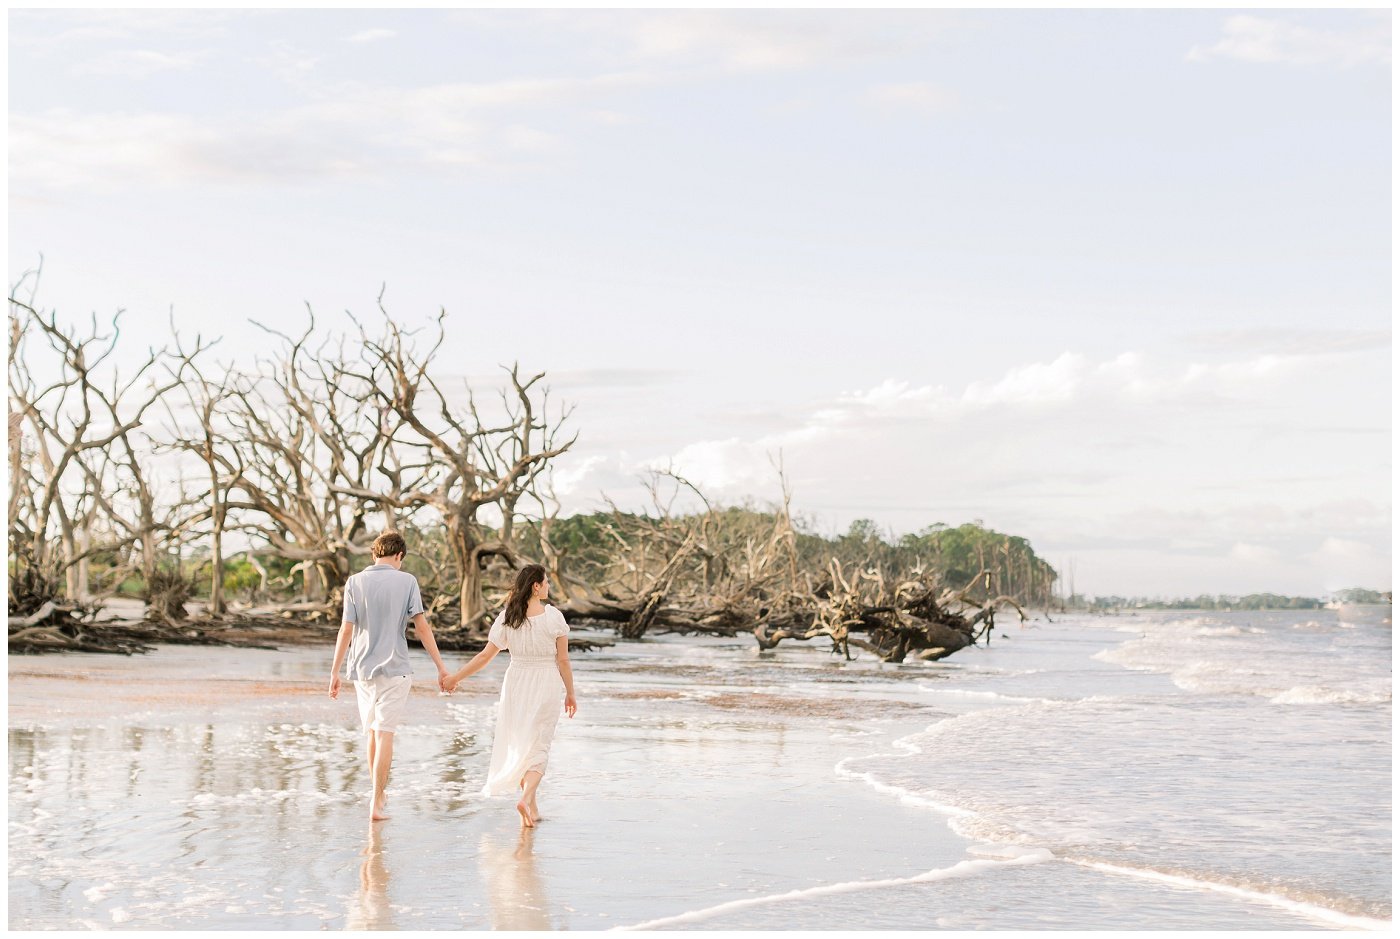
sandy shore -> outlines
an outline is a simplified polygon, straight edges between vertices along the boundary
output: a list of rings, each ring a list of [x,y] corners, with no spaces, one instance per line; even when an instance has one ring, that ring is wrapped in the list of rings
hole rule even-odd
[[[562,724],[540,801],[547,818],[536,833],[521,838],[509,801],[476,796],[489,754],[491,717],[503,667],[445,698],[427,680],[416,681],[408,725],[400,735],[391,794],[395,818],[372,832],[364,817],[362,770],[353,694],[332,702],[323,694],[329,650],[297,647],[279,651],[171,647],[133,658],[89,655],[11,658],[9,689],[11,824],[10,927],[15,928],[342,928],[610,927],[634,924],[754,897],[854,879],[904,877],[963,859],[965,846],[937,818],[832,775],[833,766],[854,744],[924,727],[934,714],[911,687],[905,694],[851,685],[850,695],[798,695],[769,683],[769,670],[740,670],[718,685],[719,658],[687,662],[684,650],[659,644],[659,655],[591,653],[578,659],[580,716]],[[425,656],[416,673],[432,675]]]
[[[324,696],[331,648],[164,647],[147,656],[65,655],[9,659],[9,926],[13,929],[490,929],[819,929],[1308,928],[1332,923],[1265,898],[1078,864],[1033,847],[974,841],[954,833],[947,811],[922,794],[918,779],[889,782],[929,758],[942,774],[958,771],[922,749],[930,728],[1026,701],[1006,694],[1050,694],[1141,679],[1102,662],[1085,673],[1082,658],[1111,639],[1031,633],[955,662],[890,666],[866,657],[850,663],[803,646],[759,654],[750,641],[665,638],[575,656],[580,715],[561,723],[540,801],[544,818],[537,832],[522,834],[510,801],[478,796],[489,758],[493,711],[505,666],[499,663],[449,697],[437,694],[427,656],[413,652],[417,676],[406,725],[397,736],[390,822],[368,825],[365,774],[353,694]],[[1009,781],[1028,770],[1010,750],[983,754]]]

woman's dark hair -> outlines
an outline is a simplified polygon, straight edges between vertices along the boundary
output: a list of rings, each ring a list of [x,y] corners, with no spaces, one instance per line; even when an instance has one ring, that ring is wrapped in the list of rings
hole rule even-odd
[[[531,564],[524,567],[518,572],[506,603],[504,625],[510,628],[517,628],[525,622],[527,605],[531,597],[532,587],[546,580],[546,571],[541,565]]]

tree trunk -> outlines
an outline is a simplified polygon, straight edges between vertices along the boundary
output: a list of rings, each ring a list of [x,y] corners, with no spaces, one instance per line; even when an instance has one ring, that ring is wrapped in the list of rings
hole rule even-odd
[[[77,600],[84,601],[89,597],[91,581],[90,561],[86,554],[92,545],[90,519],[87,519],[79,530],[77,546],[79,554],[83,556],[76,566],[76,586],[77,592],[71,595]]]
[[[211,547],[212,570],[208,614],[215,617],[223,615],[225,611],[224,588],[224,571],[222,551],[223,512],[217,501],[218,497],[215,491],[214,496],[216,501],[215,505],[214,522]]]
[[[445,520],[447,541],[459,579],[459,627],[465,629],[472,628],[483,612],[481,593],[480,573],[475,557],[476,540],[469,520],[459,515],[448,515]]]

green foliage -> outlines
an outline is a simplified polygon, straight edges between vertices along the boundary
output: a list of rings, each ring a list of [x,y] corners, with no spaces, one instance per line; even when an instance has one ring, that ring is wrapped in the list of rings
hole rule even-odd
[[[1340,603],[1371,604],[1382,604],[1391,602],[1391,593],[1356,587],[1336,591],[1332,596],[1333,600]]]
[[[1096,597],[1090,600],[1080,597],[1072,597],[1067,605],[1101,612],[1125,609],[1166,610],[1292,610],[1321,609],[1324,605],[1323,601],[1316,598],[1283,596],[1270,593],[1261,593],[1242,596],[1222,595],[1200,595],[1195,597],[1170,599],[1111,596]]]

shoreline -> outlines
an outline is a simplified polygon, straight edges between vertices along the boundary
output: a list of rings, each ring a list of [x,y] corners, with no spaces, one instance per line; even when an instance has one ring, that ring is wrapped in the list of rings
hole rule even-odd
[[[847,662],[810,646],[762,652],[736,639],[660,635],[575,657],[581,718],[561,723],[541,801],[546,820],[526,839],[506,800],[479,798],[503,668],[491,668],[448,697],[437,695],[426,655],[410,652],[417,677],[391,783],[395,816],[377,837],[362,819],[363,760],[354,703],[324,697],[332,644],[266,650],[165,647],[148,656],[12,657],[10,662],[11,818],[11,928],[72,928],[90,923],[146,928],[443,928],[824,929],[837,922],[861,928],[1365,928],[1384,921],[1256,889],[1257,875],[1216,881],[1217,864],[1177,866],[997,832],[996,813],[1065,795],[1064,788],[1041,789],[1037,737],[1084,726],[1093,751],[1129,740],[1093,734],[1118,702],[1164,701],[1174,711],[1193,699],[1166,675],[1132,670],[1097,657],[1093,650],[1140,642],[1137,631],[1047,623],[1042,631],[1011,634],[974,656],[934,663]],[[213,911],[181,909],[142,894],[142,876],[221,898]],[[406,884],[438,882],[451,869],[455,902],[413,896]],[[36,916],[38,896],[58,882],[66,886],[58,920]],[[1094,688],[1096,703],[1062,696],[1065,688]]]

